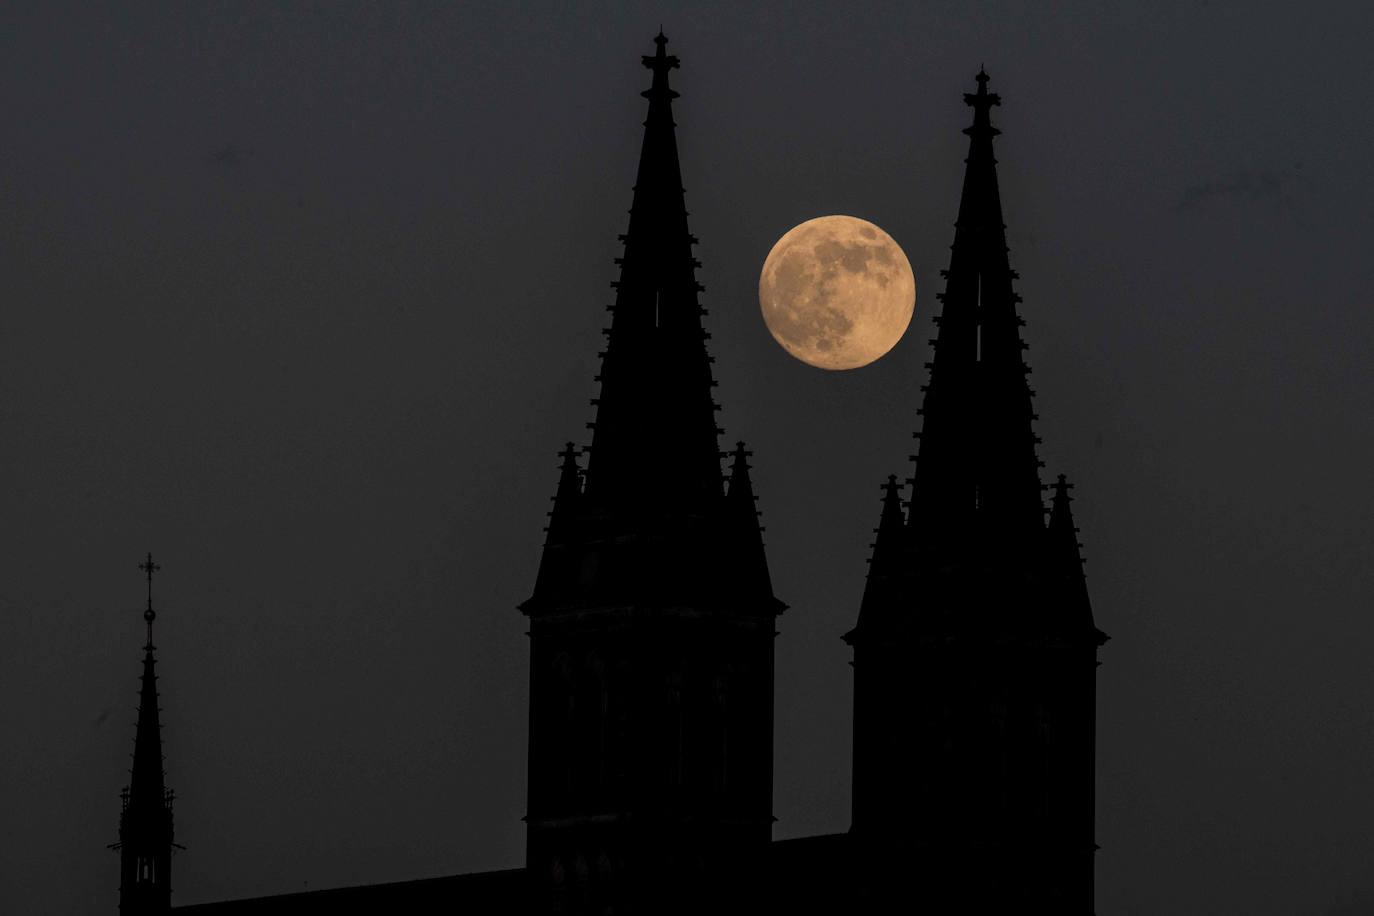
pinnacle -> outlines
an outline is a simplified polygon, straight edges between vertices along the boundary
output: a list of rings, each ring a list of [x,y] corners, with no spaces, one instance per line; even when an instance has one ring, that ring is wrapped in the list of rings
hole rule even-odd
[[[891,533],[901,528],[904,524],[903,504],[900,496],[898,479],[895,475],[889,475],[883,486],[883,507],[877,532],[881,541]]]
[[[729,479],[728,496],[732,499],[740,499],[745,498],[752,505],[754,498],[749,471],[751,471],[747,459],[753,454],[745,448],[745,444],[741,439],[731,454],[733,458]]]
[[[520,608],[533,618],[552,608],[612,601],[663,600],[646,585],[649,580],[673,582],[675,601],[704,601],[713,604],[738,597],[724,593],[735,586],[773,602],[749,469],[749,452],[742,442],[722,453],[709,346],[693,248],[698,239],[689,230],[668,77],[679,61],[666,52],[667,39],[660,31],[654,54],[642,57],[652,76],[640,155],[618,269],[605,346],[601,352],[591,443],[579,453],[570,442],[560,453],[561,470],[533,595]]]

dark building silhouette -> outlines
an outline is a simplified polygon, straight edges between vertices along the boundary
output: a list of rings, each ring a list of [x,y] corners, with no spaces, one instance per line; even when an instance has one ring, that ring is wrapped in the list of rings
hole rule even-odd
[[[889,899],[928,913],[1037,912],[1092,913],[1095,650],[1106,638],[1093,624],[1063,476],[1045,520],[1031,404],[996,181],[986,75],[979,73],[967,169],[924,407],[924,428],[908,501],[889,477],[858,623],[844,638],[853,648],[856,681],[853,826],[851,832],[772,843],[773,641],[782,603],[773,595],[745,447],[719,452],[712,376],[677,152],[668,73],[678,65],[661,33],[644,63],[652,74],[643,144],[602,365],[590,448],[565,447],[534,589],[519,609],[528,618],[531,654],[526,868],[176,908],[209,916],[325,913],[355,907],[422,913],[658,914],[680,912],[848,912]],[[150,590],[148,640],[133,781],[121,823],[124,915],[167,909],[172,809],[162,783],[152,651]]]
[[[653,75],[644,138],[604,352],[592,441],[584,473],[568,443],[533,594],[520,608],[530,618],[531,666],[527,865],[532,887],[555,911],[665,912],[683,907],[739,863],[763,861],[771,833],[774,620],[784,607],[772,594],[743,442],[734,451],[728,483],[722,475],[711,371],[686,211],[671,106],[670,70],[678,66],[660,33],[655,54],[642,59]]]
[[[173,842],[173,794],[165,788],[154,652],[152,629],[156,616],[152,602],[152,578],[158,568],[150,553],[140,567],[147,576],[146,636],[135,741],[129,784],[123,789],[118,842],[111,846],[120,853],[119,909],[122,916],[144,916],[170,912],[170,877]]]
[[[989,110],[1000,102],[980,71],[975,92],[964,96],[974,113],[966,171],[935,339],[909,496],[903,503],[895,475],[887,483],[857,626],[844,637],[854,650],[855,682],[853,836],[868,870],[868,888],[879,895],[915,885],[937,912],[1091,912],[1093,906],[1095,694],[1096,651],[1107,637],[1094,626],[1069,505],[1068,484],[1061,474],[1046,525],[1026,363],[1000,204]]]

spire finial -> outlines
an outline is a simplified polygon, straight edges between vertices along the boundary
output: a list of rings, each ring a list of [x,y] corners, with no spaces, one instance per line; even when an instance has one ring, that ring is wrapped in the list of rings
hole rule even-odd
[[[730,455],[732,459],[729,492],[730,496],[738,496],[746,493],[752,509],[753,493],[749,475],[750,466],[747,459],[754,454],[747,449],[744,440],[739,440]]]
[[[991,107],[1000,105],[1000,97],[996,94],[987,92],[987,86],[990,79],[981,63],[980,69],[975,78],[978,85],[976,93],[968,93],[964,95],[965,102],[975,109],[975,128],[980,127],[989,128],[988,113]]]
[[[679,58],[666,54],[666,47],[668,40],[661,28],[654,39],[656,50],[655,55],[642,55],[642,60],[645,67],[653,71],[655,77],[654,84],[658,85],[660,78],[666,79],[667,71],[679,67]],[[667,85],[665,80],[663,87]]]
[[[154,562],[151,552],[147,552],[145,561],[139,565],[139,569],[146,573],[147,585],[147,605],[143,616],[147,625],[147,643],[145,648],[152,649],[152,624],[156,617],[152,604],[152,585],[154,573],[163,568]]]

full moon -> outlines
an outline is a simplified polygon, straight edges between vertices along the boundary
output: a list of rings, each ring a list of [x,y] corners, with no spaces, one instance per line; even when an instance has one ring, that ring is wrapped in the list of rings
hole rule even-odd
[[[915,299],[914,275],[904,252],[888,234],[872,223],[851,216],[831,215],[808,220],[785,233],[773,247],[763,265],[758,286],[763,320],[778,343],[795,357],[811,365],[828,370],[854,369],[869,364],[887,353],[904,334],[912,318]]]

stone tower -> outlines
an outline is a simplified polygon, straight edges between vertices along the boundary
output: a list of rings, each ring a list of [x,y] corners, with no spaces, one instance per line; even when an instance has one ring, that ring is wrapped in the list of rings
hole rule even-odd
[[[667,913],[707,905],[714,911],[733,909],[741,899],[743,878],[763,869],[771,832],[774,626],[783,604],[773,597],[745,450],[740,443],[724,475],[701,305],[677,151],[669,73],[679,65],[660,33],[655,54],[642,58],[652,75],[642,148],[616,291],[602,360],[593,433],[584,471],[572,443],[566,447],[533,595],[521,605],[531,638],[527,867],[539,908],[560,912]]]
[[[148,596],[144,617],[147,629],[133,759],[129,783],[121,793],[122,805],[119,827],[119,842],[113,845],[121,855],[120,913],[124,916],[145,916],[170,912],[170,863],[173,845],[173,794],[165,788],[161,740],[152,625],[156,616],[152,604],[152,575],[158,568],[150,553],[140,568],[147,574]]]
[[[915,900],[928,912],[1092,912],[1096,655],[1106,636],[1094,626],[1069,506],[1068,484],[1061,474],[1046,522],[1028,373],[1002,217],[989,110],[1000,103],[980,71],[975,92],[964,96],[974,113],[965,175],[935,340],[909,497],[903,502],[895,476],[888,480],[857,626],[844,637],[854,651],[855,683],[853,837],[867,866],[866,892]]]

